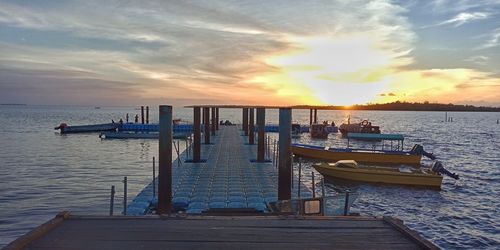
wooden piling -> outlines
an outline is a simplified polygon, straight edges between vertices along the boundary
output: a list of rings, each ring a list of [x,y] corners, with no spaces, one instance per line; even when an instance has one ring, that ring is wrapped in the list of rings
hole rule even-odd
[[[160,123],[159,134],[159,162],[158,179],[159,183],[158,188],[158,214],[170,214],[172,211],[172,146],[173,136],[172,129],[173,125],[172,120],[172,106],[162,105],[159,108],[159,119]]]
[[[313,109],[309,109],[310,113],[309,111],[310,114],[309,115],[310,120],[309,118],[309,124],[312,125],[313,123]]]
[[[194,107],[193,110],[194,131],[193,142],[193,162],[200,162],[201,160],[201,123],[200,118],[201,108],[199,107]]]
[[[114,203],[115,191],[115,187],[113,184],[111,187],[110,202],[110,206],[109,215],[112,216],[114,211]]]
[[[149,124],[149,106],[146,106],[146,124]]]
[[[212,136],[215,136],[216,134],[216,123],[217,125],[216,116],[216,109],[217,108],[213,107],[211,109],[211,132]]]
[[[243,115],[242,120],[242,127],[245,136],[248,136],[248,129],[249,131],[248,120],[249,112],[248,108],[243,108],[242,115]]]
[[[289,108],[279,108],[279,152],[278,183],[278,200],[291,200],[291,163],[290,156],[291,134],[291,128],[292,110]]]
[[[220,122],[219,115],[219,109],[217,106],[216,111],[216,120],[215,124],[216,126],[216,130],[219,130],[219,120]]]
[[[210,144],[210,108],[206,107],[203,108],[204,112],[204,144]]]
[[[144,106],[141,106],[141,124],[144,124]]]
[[[257,115],[258,135],[258,143],[257,158],[257,162],[264,162],[265,160],[265,109],[263,108],[257,108]]]
[[[252,145],[256,142],[254,142],[255,131],[254,112],[254,108],[250,108],[252,109],[249,109],[249,131],[248,136],[249,136],[248,140],[250,145]]]
[[[314,124],[317,124],[317,109],[314,109]]]

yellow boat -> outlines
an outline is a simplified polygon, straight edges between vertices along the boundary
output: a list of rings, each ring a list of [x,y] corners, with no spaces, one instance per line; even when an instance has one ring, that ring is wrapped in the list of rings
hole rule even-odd
[[[421,186],[436,188],[440,188],[443,177],[440,173],[440,169],[444,169],[438,161],[439,166],[430,168],[394,167],[364,166],[358,165],[356,161],[352,160],[343,160],[335,163],[319,163],[313,165],[315,169],[323,175],[341,179],[366,182],[406,185]],[[458,179],[458,175],[452,174],[454,178]],[[432,170],[438,170],[436,172]]]

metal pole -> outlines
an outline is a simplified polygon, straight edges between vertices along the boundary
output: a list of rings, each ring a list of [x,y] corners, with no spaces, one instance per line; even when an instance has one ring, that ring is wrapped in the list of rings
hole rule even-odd
[[[178,166],[182,165],[181,164],[180,151],[180,142],[181,141],[177,140],[177,158]]]
[[[153,157],[153,198],[156,197],[156,176],[155,161],[155,157]]]
[[[200,118],[201,108],[199,107],[194,107],[193,110],[194,115],[193,113],[194,119],[193,117],[194,123],[194,133],[192,145],[193,145],[193,162],[197,163],[201,161],[201,123]]]
[[[243,116],[242,123],[243,123],[242,125],[245,137],[246,136],[248,136],[248,128],[249,130],[248,124],[249,126],[248,122],[249,110],[248,108],[243,108]]]
[[[316,197],[315,182],[315,176],[314,172],[311,172],[312,178],[312,195],[314,199]]]
[[[203,108],[205,116],[204,117],[204,136],[205,140],[204,143],[206,144],[210,144],[210,108],[206,107]]]
[[[248,136],[249,136],[248,140],[250,145],[253,145],[254,143],[255,130],[254,125],[255,125],[254,120],[254,110],[252,107],[249,111],[249,132]]]
[[[278,184],[278,200],[291,200],[291,165],[290,156],[291,134],[291,128],[292,110],[289,108],[280,108],[279,111],[279,151]]]
[[[322,197],[325,197],[325,180],[323,176],[322,181]]]
[[[214,107],[212,107],[211,114],[211,121],[212,119],[211,126],[211,132],[212,136],[215,136],[216,132],[216,123],[217,125],[216,118],[216,108]]]
[[[159,178],[158,199],[158,214],[170,214],[172,210],[172,148],[173,136],[172,129],[173,125],[172,120],[172,106],[162,105],[159,108],[159,119],[160,123],[159,136],[159,169],[158,174]]]
[[[113,184],[111,187],[110,207],[109,214],[111,216],[113,215],[114,207],[114,201],[115,191],[115,187]]]
[[[347,216],[348,215],[349,201],[349,191],[346,191],[345,198],[344,214],[344,216]]]
[[[298,172],[298,185],[297,183],[298,191],[298,198],[302,197],[301,196],[301,172],[302,168],[301,159],[299,156],[299,164],[298,169],[299,167]]]
[[[124,186],[124,190],[123,205],[123,215],[127,215],[127,177],[124,177],[123,182]]]
[[[146,124],[149,124],[149,106],[146,106]]]
[[[263,108],[257,108],[257,115],[258,135],[258,143],[257,158],[257,162],[264,162],[265,160],[265,109]]]

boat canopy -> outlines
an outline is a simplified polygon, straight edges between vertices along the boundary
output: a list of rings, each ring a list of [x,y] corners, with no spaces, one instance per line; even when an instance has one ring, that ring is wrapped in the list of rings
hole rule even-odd
[[[403,141],[405,137],[401,134],[380,134],[360,133],[348,133],[347,137],[350,139],[370,140],[380,140],[399,141]]]

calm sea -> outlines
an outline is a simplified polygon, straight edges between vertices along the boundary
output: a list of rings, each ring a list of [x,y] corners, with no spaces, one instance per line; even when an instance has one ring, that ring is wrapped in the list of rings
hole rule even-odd
[[[129,198],[133,198],[152,179],[152,157],[158,155],[158,142],[153,140],[100,140],[97,134],[60,135],[52,129],[63,121],[71,125],[101,123],[120,120],[128,112],[131,118],[141,110],[131,107],[103,107],[99,109],[92,107],[24,106],[0,106],[0,247],[55,216],[57,212],[68,210],[78,214],[93,214],[104,215],[108,214],[110,186],[115,185],[117,189],[115,214],[122,210],[120,202],[123,196],[122,179],[127,175]],[[461,179],[457,181],[445,177],[441,191],[396,186],[327,183],[328,193],[346,189],[360,193],[353,209],[364,215],[382,216],[387,215],[399,217],[411,228],[416,230],[441,247],[449,249],[460,248],[498,248],[500,244],[500,155],[500,124],[496,123],[500,113],[476,113],[458,112],[448,113],[454,122],[444,123],[444,112],[325,111],[319,111],[319,120],[333,120],[338,124],[350,114],[352,122],[367,118],[375,125],[380,125],[383,133],[405,133],[405,146],[409,148],[416,143],[422,144],[426,150],[435,153],[448,169],[459,174]],[[328,140],[312,140],[305,134],[300,142],[334,146],[346,146],[346,140],[332,134]],[[221,110],[221,119],[240,122],[241,110]],[[175,108],[174,117],[192,120],[191,110]],[[309,111],[294,111],[294,121],[308,123]],[[267,123],[277,123],[277,111],[267,111]],[[151,122],[158,122],[157,106],[151,109]],[[305,168],[306,173],[311,170],[308,164]],[[305,178],[306,185],[310,185],[310,180]]]

